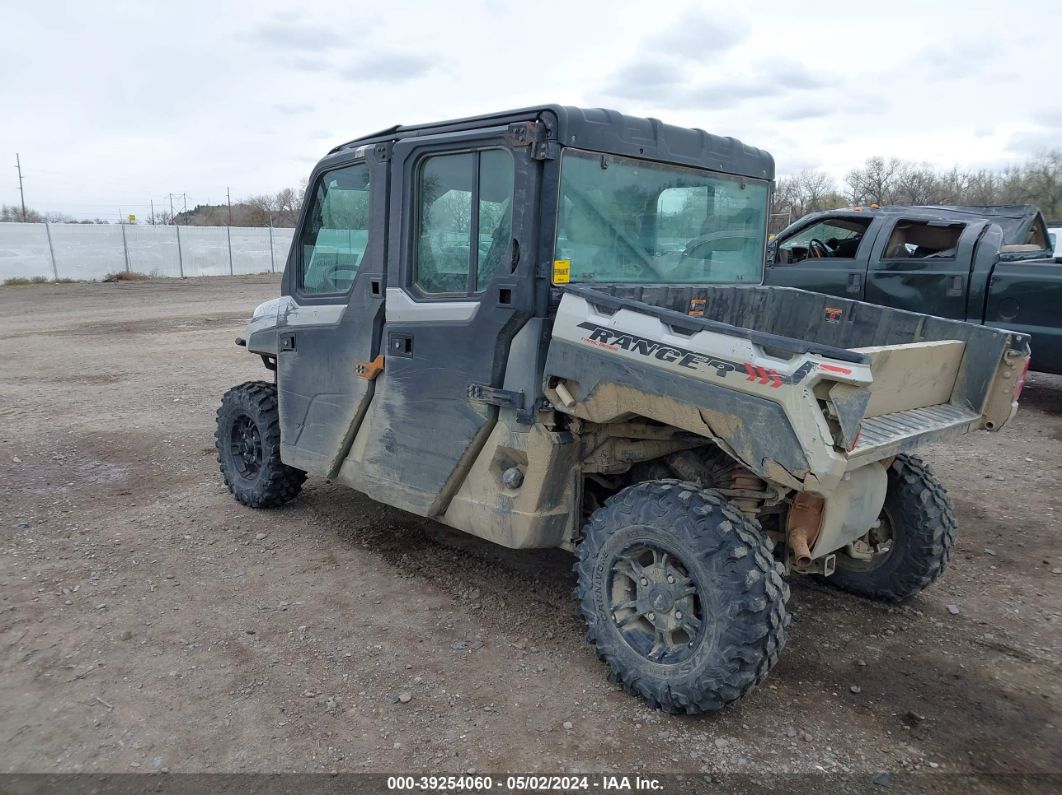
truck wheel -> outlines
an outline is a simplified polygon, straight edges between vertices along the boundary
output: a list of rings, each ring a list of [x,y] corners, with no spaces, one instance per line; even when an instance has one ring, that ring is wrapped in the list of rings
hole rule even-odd
[[[238,501],[253,508],[272,508],[286,503],[298,494],[306,477],[306,473],[282,463],[280,456],[280,429],[276,386],[264,382],[247,382],[231,389],[225,394],[218,412],[215,442],[220,468],[227,486]]]
[[[618,492],[591,516],[577,551],[577,589],[580,611],[588,626],[587,638],[611,671],[610,679],[663,711],[694,713],[717,710],[742,696],[767,675],[785,644],[788,621],[785,606],[790,591],[765,541],[751,524],[719,494],[676,479],[641,483]]]
[[[851,546],[850,553],[837,553],[835,572],[827,581],[852,592],[874,599],[898,601],[911,597],[933,583],[942,573],[950,558],[956,527],[952,506],[944,487],[921,458],[911,455],[898,455],[888,471],[888,487],[879,526]]]

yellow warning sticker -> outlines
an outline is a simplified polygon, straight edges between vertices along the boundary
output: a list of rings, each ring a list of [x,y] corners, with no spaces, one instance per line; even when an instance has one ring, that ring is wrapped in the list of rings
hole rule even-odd
[[[570,282],[570,260],[566,259],[559,259],[554,261],[553,270],[553,276],[552,280],[554,284],[566,284]]]

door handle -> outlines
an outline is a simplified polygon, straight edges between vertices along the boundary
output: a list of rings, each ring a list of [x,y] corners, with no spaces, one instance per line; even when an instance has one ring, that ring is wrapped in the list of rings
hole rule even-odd
[[[412,335],[391,333],[389,337],[388,347],[390,355],[407,358],[412,358],[413,354],[413,339]]]
[[[862,293],[862,274],[858,273],[849,273],[847,281],[847,293]]]
[[[946,295],[950,297],[961,296],[965,293],[965,276],[961,275],[953,275],[948,278]]]
[[[279,351],[296,351],[296,338],[294,333],[286,333],[280,335],[279,342]]]

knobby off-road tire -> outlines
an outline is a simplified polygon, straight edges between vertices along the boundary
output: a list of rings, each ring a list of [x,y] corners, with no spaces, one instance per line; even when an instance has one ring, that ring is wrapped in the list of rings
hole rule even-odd
[[[717,710],[742,696],[767,676],[785,644],[789,590],[766,542],[755,528],[719,494],[679,480],[660,480],[636,484],[617,493],[590,517],[576,552],[577,596],[580,612],[588,625],[587,639],[610,669],[610,679],[663,711],[694,713]]]
[[[280,427],[276,386],[265,382],[247,382],[231,389],[224,395],[217,416],[215,442],[220,468],[227,486],[237,500],[245,505],[256,508],[271,508],[280,506],[297,496],[306,478],[306,473],[282,463],[280,456]]]
[[[950,558],[955,537],[956,525],[952,506],[945,489],[921,457],[899,454],[888,470],[888,487],[882,514],[883,525],[891,538],[891,547],[886,554],[869,561],[858,560],[838,552],[835,572],[826,581],[846,590],[877,600],[898,601],[911,597],[927,587],[940,577]]]

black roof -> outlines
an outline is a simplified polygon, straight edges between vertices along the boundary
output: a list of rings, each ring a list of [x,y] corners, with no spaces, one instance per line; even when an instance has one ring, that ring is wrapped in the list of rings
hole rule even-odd
[[[499,126],[528,121],[543,121],[550,137],[561,145],[703,168],[760,179],[774,179],[774,160],[768,152],[744,144],[734,138],[714,135],[699,129],[668,125],[656,119],[628,116],[613,110],[580,108],[556,105],[544,105],[428,124],[398,125],[354,140],[333,149],[330,153],[369,144],[422,136]]]

